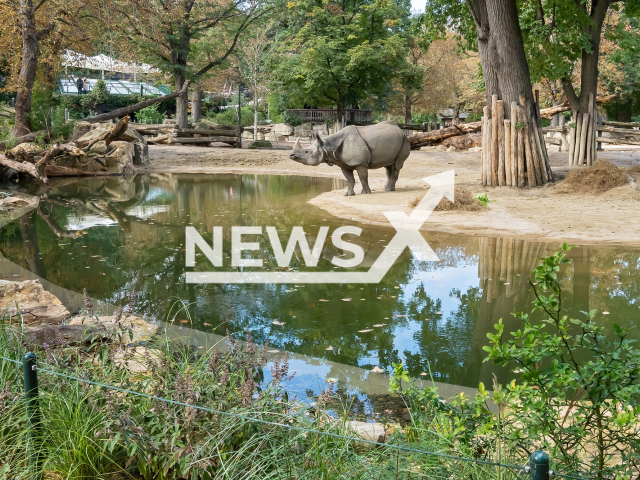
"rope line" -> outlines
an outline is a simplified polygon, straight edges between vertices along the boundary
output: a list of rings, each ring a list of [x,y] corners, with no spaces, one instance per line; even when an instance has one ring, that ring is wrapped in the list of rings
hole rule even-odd
[[[199,410],[211,413],[223,415],[247,421],[314,434],[319,434],[334,438],[359,442],[409,452],[462,461],[490,466],[501,467],[524,472],[526,471],[525,467],[516,466],[504,464],[497,462],[492,462],[434,452],[393,444],[389,444],[322,431],[315,430],[304,427],[279,423],[247,416],[240,414],[212,409],[207,407],[189,404],[178,401],[106,384],[65,374],[42,368],[36,367],[39,371],[53,375],[101,387],[106,388],[141,397],[164,402],[180,406],[193,408]],[[555,476],[575,480],[588,480],[581,477],[577,477],[558,473],[554,473]],[[21,365],[22,362],[0,356],[0,359]]]

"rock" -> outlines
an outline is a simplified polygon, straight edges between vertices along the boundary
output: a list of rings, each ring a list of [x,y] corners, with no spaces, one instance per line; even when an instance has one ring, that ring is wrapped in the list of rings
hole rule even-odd
[[[242,134],[242,138],[247,139],[253,139],[254,135],[252,131],[243,131]]]
[[[45,291],[40,282],[36,280],[32,280],[17,282],[0,280],[0,312],[7,311],[9,316],[14,321],[19,320],[21,313],[23,322],[28,325],[36,325],[44,323],[49,324],[57,324],[62,320],[68,317],[70,313],[61,303],[57,297],[49,292]],[[18,307],[19,314],[16,310],[16,303]]]
[[[482,150],[482,148],[480,147],[474,147],[468,150],[471,152],[481,152]]]
[[[115,325],[115,316],[104,316],[98,317],[98,322],[95,317],[83,316],[75,317],[69,323],[70,326],[79,325],[97,327],[105,329],[109,332],[126,333],[130,329],[133,333],[133,341],[127,336],[123,340],[124,343],[134,343],[148,340],[157,333],[158,327],[145,321],[140,317],[132,315],[123,315],[121,320],[120,325]]]
[[[125,175],[134,174],[136,170],[133,165],[134,151],[134,145],[131,143],[123,141],[114,141],[111,145],[115,147],[105,158],[108,171]]]
[[[270,135],[273,134],[277,136],[289,136],[294,134],[294,129],[295,128],[290,125],[283,123],[279,123],[281,124],[275,124],[271,131]]]
[[[90,131],[92,127],[91,123],[85,122],[78,122],[75,126],[72,134],[69,140],[70,142],[74,142],[81,137]]]
[[[92,146],[90,152],[94,152],[100,154],[106,154],[108,150],[108,148],[105,141],[99,141],[99,142]]]
[[[248,148],[250,149],[263,148],[271,148],[273,144],[269,141],[263,140],[258,140],[251,143]]]
[[[133,165],[143,165],[149,163],[149,151],[148,144],[145,138],[136,130],[129,127],[125,133],[127,138],[120,137],[120,140],[130,141],[134,146]],[[127,139],[131,137],[131,140]]]
[[[446,149],[446,152],[455,152],[457,151],[456,147],[452,146],[451,146]]]
[[[77,148],[84,148],[104,134],[111,131],[115,124],[107,123],[101,123],[95,128],[91,130],[84,134],[75,141]]]
[[[164,121],[163,119],[163,124],[168,125],[175,125],[177,123],[175,119],[165,119]]]
[[[363,439],[375,442],[382,443],[386,442],[386,434],[384,426],[378,423],[370,423],[358,421],[348,421],[344,423],[347,430],[356,434]]]
[[[312,130],[312,126],[311,123],[307,123],[294,127],[294,136],[307,136],[311,135]]]
[[[439,152],[443,152],[447,150],[445,146],[439,145],[432,151]]]
[[[23,143],[15,147],[8,152],[7,157],[10,158],[22,161],[28,157],[32,157],[41,153],[44,149],[36,144],[30,143]]]

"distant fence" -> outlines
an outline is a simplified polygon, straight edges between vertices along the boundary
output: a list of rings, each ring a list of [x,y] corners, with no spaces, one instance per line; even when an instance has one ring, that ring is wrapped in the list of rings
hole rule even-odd
[[[297,117],[304,122],[323,123],[328,120],[336,122],[339,120],[337,114],[337,109],[287,109],[286,113]],[[368,110],[350,109],[346,109],[344,113],[344,119],[349,123],[353,123],[372,122],[372,111]]]
[[[395,444],[384,443],[288,424],[284,424],[191,404],[130,390],[85,379],[49,370],[37,368],[36,357],[34,353],[29,352],[23,356],[22,362],[12,359],[0,356],[0,360],[10,362],[22,366],[29,439],[29,463],[32,473],[32,480],[42,480],[41,472],[42,462],[40,451],[43,436],[40,411],[38,400],[39,394],[38,371],[65,379],[72,380],[124,393],[194,409],[285,429],[320,435],[373,445],[378,447],[453,460],[506,469],[511,471],[520,478],[532,480],[548,480],[552,477],[557,477],[578,480],[589,480],[584,478],[557,473],[550,469],[550,458],[545,452],[535,451],[531,455],[527,466],[518,466],[428,451]]]

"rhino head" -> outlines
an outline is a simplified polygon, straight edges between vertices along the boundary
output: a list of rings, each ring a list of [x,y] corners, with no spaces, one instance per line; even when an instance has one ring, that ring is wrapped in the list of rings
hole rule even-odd
[[[315,137],[315,141],[308,147],[303,149],[300,145],[299,139],[297,139],[290,155],[290,159],[308,166],[316,166],[324,161],[332,165],[330,158],[330,152],[326,149],[320,136],[316,132]]]

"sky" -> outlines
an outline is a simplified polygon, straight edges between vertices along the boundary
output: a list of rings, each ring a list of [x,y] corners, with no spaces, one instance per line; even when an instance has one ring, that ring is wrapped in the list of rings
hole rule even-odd
[[[425,6],[426,4],[426,0],[411,0],[412,11],[417,11],[421,13],[424,12]]]

